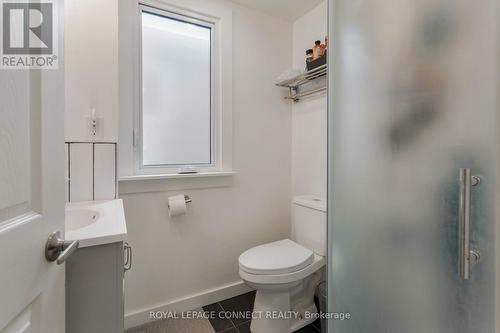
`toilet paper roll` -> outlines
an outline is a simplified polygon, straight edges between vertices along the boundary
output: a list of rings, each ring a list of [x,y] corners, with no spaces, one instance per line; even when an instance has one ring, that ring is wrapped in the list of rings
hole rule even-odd
[[[168,197],[168,207],[169,215],[170,217],[174,217],[185,214],[186,212],[186,207],[185,196],[183,195],[178,195],[174,196]]]

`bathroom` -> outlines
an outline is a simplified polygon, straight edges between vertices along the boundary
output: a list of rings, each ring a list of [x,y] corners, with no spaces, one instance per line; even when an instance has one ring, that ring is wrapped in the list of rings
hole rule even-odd
[[[496,245],[498,229],[498,99],[500,6],[493,0],[476,3],[464,1],[282,0],[1,0],[0,139],[0,332],[137,333],[439,332],[480,333],[500,331],[496,314],[500,298],[500,254]]]

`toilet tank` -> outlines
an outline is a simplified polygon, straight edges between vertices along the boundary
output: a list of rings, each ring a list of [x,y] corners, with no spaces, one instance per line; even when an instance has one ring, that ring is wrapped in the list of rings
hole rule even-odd
[[[293,222],[295,238],[296,242],[322,256],[326,255],[327,220],[326,211],[326,198],[312,195],[301,195],[293,198]]]

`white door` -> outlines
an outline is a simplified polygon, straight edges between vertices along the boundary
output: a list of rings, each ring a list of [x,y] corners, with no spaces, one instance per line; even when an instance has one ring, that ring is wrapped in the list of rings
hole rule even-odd
[[[0,69],[0,332],[5,333],[18,332],[51,333],[64,332],[65,285],[64,266],[45,260],[44,248],[48,237],[53,231],[59,231],[64,235],[64,125],[63,120],[64,104],[63,95],[62,29],[61,8],[59,8],[59,29],[56,33],[59,43],[59,70],[36,70]]]

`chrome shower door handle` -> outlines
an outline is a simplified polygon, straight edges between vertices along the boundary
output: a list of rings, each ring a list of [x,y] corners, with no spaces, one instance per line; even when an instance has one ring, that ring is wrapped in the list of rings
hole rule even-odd
[[[471,172],[469,168],[460,168],[459,177],[459,206],[458,217],[459,221],[458,226],[458,266],[459,276],[463,279],[469,279],[470,273],[471,256],[470,241],[470,200],[471,186],[477,186],[480,182],[480,178],[476,176],[471,176]]]

